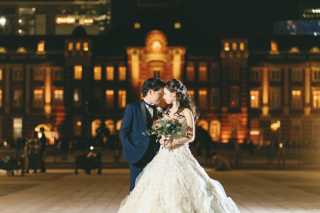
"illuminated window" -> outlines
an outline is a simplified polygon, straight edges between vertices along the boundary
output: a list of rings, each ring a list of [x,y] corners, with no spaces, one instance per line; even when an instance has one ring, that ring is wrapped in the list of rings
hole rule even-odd
[[[259,108],[260,106],[259,102],[260,103],[259,91],[257,90],[251,90],[250,93],[250,107],[253,108]]]
[[[60,17],[56,18],[56,23],[59,24],[74,24],[76,20],[75,19],[74,17]]]
[[[77,42],[76,45],[76,50],[81,50],[81,42]]]
[[[239,122],[235,119],[231,121],[231,131],[232,137],[236,137],[237,135],[238,123]]]
[[[199,90],[199,108],[207,108],[207,90]]]
[[[271,103],[270,103],[272,108],[280,108],[281,106],[281,89],[279,88],[273,88],[271,91]]]
[[[88,42],[84,42],[83,45],[83,49],[84,51],[88,51],[89,49]]]
[[[211,81],[218,81],[219,79],[219,74],[220,72],[219,65],[215,63],[212,63],[211,66],[211,70],[210,77]]]
[[[46,41],[40,41],[38,44],[38,52],[44,52],[45,42]]]
[[[63,96],[64,92],[63,90],[54,90],[54,93],[53,106],[63,106],[63,102],[64,100]]]
[[[239,80],[239,68],[237,67],[230,67],[230,80],[235,81]]]
[[[74,79],[82,79],[82,66],[78,65],[76,66],[74,66]]]
[[[313,77],[313,81],[320,81],[320,69],[318,68],[314,68],[312,69],[313,75],[312,74]]]
[[[73,42],[69,42],[68,45],[68,50],[71,51],[73,50]]]
[[[237,50],[237,44],[238,43],[234,42],[232,44],[232,50],[235,51]]]
[[[53,80],[57,81],[58,80],[63,80],[63,70],[61,69],[56,69],[58,70],[54,70],[53,75]]]
[[[233,108],[238,108],[239,106],[239,88],[235,87],[231,87],[230,90],[230,107]]]
[[[197,122],[197,126],[201,127],[202,128],[207,131],[208,131],[208,122],[205,120],[200,120]]]
[[[1,68],[0,70],[0,79],[1,81],[3,77],[1,76],[3,76],[3,72]]]
[[[207,71],[207,67],[206,65],[208,64],[204,63],[200,63],[199,68],[199,81],[206,81],[208,80]]]
[[[22,138],[22,127],[23,125],[22,118],[14,118],[13,121],[13,139]]]
[[[79,19],[79,24],[82,25],[93,25],[94,20],[91,18],[87,18],[85,19]]]
[[[80,107],[82,102],[81,99],[82,95],[81,97],[81,90],[80,88],[76,88],[74,89],[73,100],[74,106],[79,107]]]
[[[106,90],[106,107],[109,108],[113,108],[114,106],[114,91],[112,90]]]
[[[215,120],[211,122],[210,125],[210,134],[213,140],[217,141],[218,139],[219,141],[220,135],[220,128],[221,126],[219,121],[217,120]]]
[[[95,66],[94,69],[94,80],[101,80],[101,67],[99,66]]]
[[[121,66],[120,68],[119,66],[119,80],[121,81],[125,81],[126,79],[126,67]]]
[[[2,107],[2,90],[0,90],[0,107]]]
[[[23,71],[21,70],[14,70],[13,73],[13,80],[16,81],[22,81],[23,79]]]
[[[187,68],[185,69],[187,69],[186,78],[187,81],[194,81],[194,68],[193,64],[188,64]]]
[[[73,127],[74,135],[80,136],[81,134],[82,124],[81,120],[81,116],[75,116],[73,119]]]
[[[118,102],[119,100],[118,104],[119,108],[125,108],[126,106],[126,91],[124,90],[119,90],[119,91],[118,95],[119,93]]]
[[[187,90],[187,94],[191,96],[192,99],[194,99],[194,90]]]
[[[260,71],[258,70],[250,70],[250,80],[253,81],[259,81],[260,79]]]
[[[279,69],[275,70],[271,70],[271,76],[270,74],[271,81],[281,81],[281,70]]]
[[[229,44],[230,46],[229,42],[225,42],[224,45],[224,49],[225,51],[229,51],[230,49],[230,48]]]
[[[276,52],[278,51],[278,44],[274,41],[269,42],[271,43],[271,51]]]
[[[292,81],[302,81],[302,73],[301,69],[294,69],[296,70],[292,70],[291,73],[291,77]]]
[[[314,90],[313,93],[313,108],[320,108],[320,91],[318,90]]]
[[[36,81],[43,81],[44,77],[44,73],[43,70],[39,69],[35,69],[37,70],[33,70],[33,79]]]
[[[106,69],[106,79],[109,80],[114,80],[114,67],[110,66],[107,66]]]
[[[301,92],[300,90],[292,90],[292,108],[296,108],[298,109],[302,107],[302,103]]]
[[[134,23],[134,28],[136,29],[140,29],[141,26],[139,22],[135,22],[137,23]]]
[[[180,29],[181,27],[181,23],[180,22],[176,22],[174,25],[175,29]]]
[[[35,107],[43,107],[43,90],[34,90],[34,94],[33,105]]]
[[[13,95],[13,107],[21,107],[22,105],[22,90],[14,90]]]
[[[217,89],[211,89],[211,107],[219,107],[219,95],[220,97],[219,93],[219,90]]]
[[[110,129],[109,130],[111,135],[114,135],[115,133],[115,128],[114,121],[110,119],[105,121],[106,128]]]
[[[245,50],[245,46],[244,42],[241,42],[240,45],[240,50],[243,51]]]

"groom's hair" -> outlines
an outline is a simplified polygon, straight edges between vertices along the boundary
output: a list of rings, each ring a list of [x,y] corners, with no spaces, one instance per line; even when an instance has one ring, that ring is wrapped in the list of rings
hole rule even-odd
[[[164,87],[165,83],[161,79],[157,78],[150,78],[146,80],[142,86],[141,89],[143,96],[144,97],[146,97],[149,90],[150,89],[154,90],[152,91],[157,91]]]

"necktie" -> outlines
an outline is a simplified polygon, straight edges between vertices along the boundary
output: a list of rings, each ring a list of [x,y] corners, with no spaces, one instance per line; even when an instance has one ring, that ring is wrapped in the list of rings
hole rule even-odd
[[[150,104],[145,101],[144,101],[146,105],[152,108],[153,110],[153,119],[151,120],[157,120],[157,110],[158,106],[154,104]]]

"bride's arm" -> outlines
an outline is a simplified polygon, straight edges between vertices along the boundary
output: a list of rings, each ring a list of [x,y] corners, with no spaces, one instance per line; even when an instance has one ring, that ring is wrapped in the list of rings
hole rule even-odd
[[[172,146],[185,144],[186,143],[193,141],[195,137],[195,128],[194,119],[192,113],[190,109],[185,109],[184,108],[183,113],[186,119],[187,129],[187,135],[184,137],[178,139],[174,139],[172,142]]]

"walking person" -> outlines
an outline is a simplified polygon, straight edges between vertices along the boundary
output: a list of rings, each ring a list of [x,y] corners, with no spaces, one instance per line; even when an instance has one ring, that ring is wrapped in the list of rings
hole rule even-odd
[[[41,149],[41,143],[38,137],[38,132],[35,131],[33,136],[34,137],[30,139],[27,144],[28,148],[27,149],[29,154],[28,157],[28,168],[30,169],[34,169],[34,173],[37,173],[37,168],[38,170],[41,166],[41,159],[40,155]]]
[[[45,130],[42,126],[40,129],[41,136],[40,140],[41,144],[40,156],[41,160],[41,172],[46,172],[45,162],[46,152],[46,140],[47,140],[45,135],[44,132]]]

